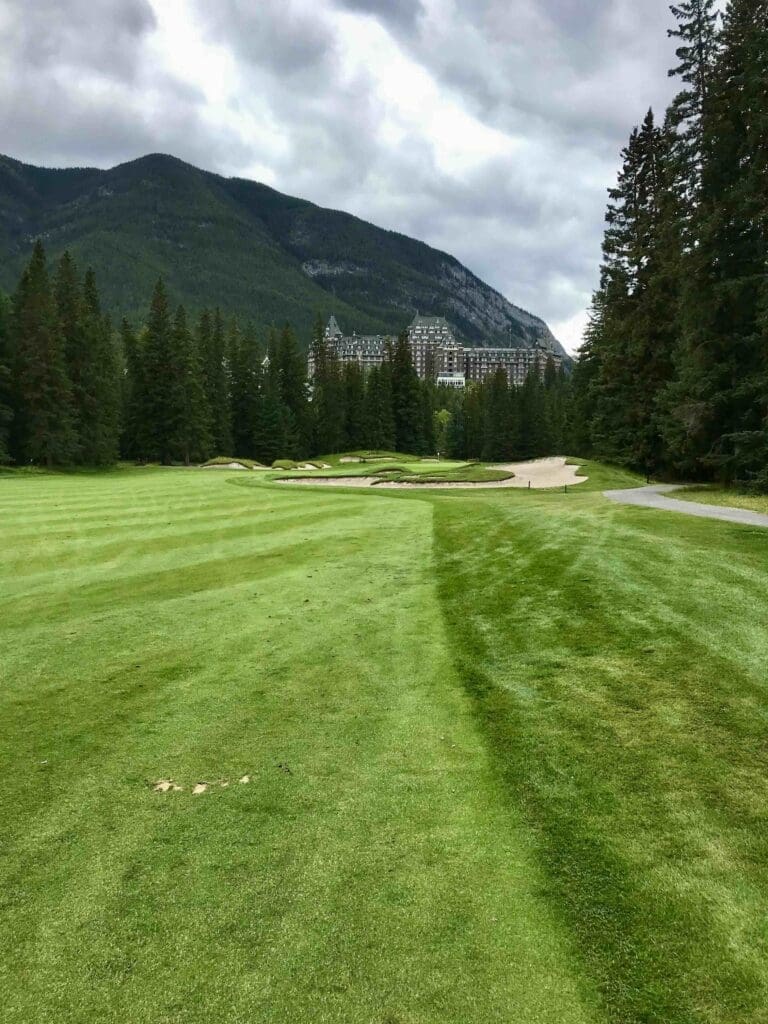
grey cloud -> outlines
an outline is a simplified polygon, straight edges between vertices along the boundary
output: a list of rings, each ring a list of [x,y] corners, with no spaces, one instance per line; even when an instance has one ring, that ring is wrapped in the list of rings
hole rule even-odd
[[[10,0],[8,36],[11,50],[18,65],[30,70],[34,68],[44,71],[54,65],[65,65],[73,69],[92,68],[111,78],[130,80],[134,76],[136,45],[138,41],[156,26],[155,14],[148,0],[101,0],[96,18],[93,0],[68,0],[64,6],[60,0],[37,0],[33,4]]]
[[[339,6],[355,12],[367,14],[375,16],[385,24],[409,31],[413,30],[423,12],[422,4],[417,0],[339,0]]]
[[[46,164],[110,164],[158,149],[221,173],[244,174],[253,166],[265,166],[277,188],[420,238],[451,253],[518,304],[551,320],[567,320],[583,308],[596,281],[606,190],[615,176],[620,148],[649,105],[663,107],[675,89],[665,75],[673,57],[666,0],[611,0],[585,5],[582,0],[282,0],[186,0],[203,36],[232,55],[242,87],[233,103],[274,141],[268,145],[207,112],[204,94],[159,66],[150,46],[157,18],[148,0],[37,0],[6,0],[0,11],[0,146],[18,158]],[[513,156],[468,160],[465,169],[447,171],[434,138],[416,125],[396,141],[381,128],[388,106],[379,94],[376,73],[389,73],[375,47],[354,75],[343,63],[340,14],[372,18],[451,100],[487,127],[514,141]]]

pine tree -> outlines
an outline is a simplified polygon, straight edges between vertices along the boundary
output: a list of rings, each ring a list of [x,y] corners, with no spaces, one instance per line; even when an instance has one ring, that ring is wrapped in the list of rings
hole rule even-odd
[[[365,444],[365,384],[362,371],[358,363],[348,363],[344,366],[343,381],[344,446],[350,450],[357,450],[363,448]]]
[[[254,328],[250,325],[241,334],[233,322],[230,334],[230,348],[232,392],[232,422],[234,453],[242,456],[253,457],[262,386],[262,368],[263,354]]]
[[[149,397],[144,360],[144,350],[143,339],[138,339],[128,319],[123,318],[121,325],[121,345],[125,370],[125,380],[123,390],[123,399],[121,451],[125,458],[141,461],[145,460],[150,447],[149,434]]]
[[[511,394],[506,372],[501,368],[497,368],[495,372],[484,382],[480,390],[483,407],[483,442],[481,458],[486,461],[501,461],[513,457],[514,439],[511,433]]]
[[[201,316],[198,335],[198,344],[203,366],[203,376],[207,405],[210,412],[210,428],[212,449],[215,454],[224,455],[232,454],[231,388],[230,384],[228,356],[223,318],[220,309],[217,308],[212,317],[206,310]]]
[[[699,200],[691,217],[691,233],[696,242],[687,259],[681,309],[682,338],[677,360],[678,379],[670,391],[670,418],[666,435],[679,472],[713,472],[724,482],[752,478],[761,471],[760,438],[764,428],[763,373],[766,360],[761,342],[761,312],[767,254],[765,220],[766,73],[766,0],[732,0],[726,12],[702,123],[702,162]]]
[[[392,394],[396,448],[398,452],[420,454],[424,451],[424,441],[422,431],[422,412],[419,379],[413,364],[407,333],[402,333],[398,338],[391,358]]]
[[[121,411],[121,385],[118,352],[109,319],[102,315],[94,273],[90,268],[86,273],[79,305],[81,310],[81,327],[79,334],[85,356],[78,363],[78,373],[76,410],[80,461],[87,465],[104,466],[113,464],[118,458]]]
[[[21,462],[41,463],[49,467],[70,463],[77,453],[77,439],[73,421],[72,390],[67,373],[65,348],[47,268],[43,244],[38,240],[29,263],[22,276],[13,301],[12,337],[16,402],[14,412],[12,443],[15,457]]]
[[[262,384],[255,425],[253,447],[255,458],[269,466],[277,459],[287,457],[285,441],[285,409],[281,401],[276,376],[268,370],[262,376]]]
[[[285,457],[292,458],[306,457],[312,444],[312,425],[308,405],[307,371],[306,358],[299,349],[296,337],[290,325],[286,323],[280,333],[275,349],[275,364],[281,401],[286,410],[283,416],[283,420],[286,432],[284,443],[291,454],[286,453]]]
[[[683,87],[671,105],[668,116],[669,128],[675,139],[674,154],[677,166],[676,177],[686,207],[691,211],[699,199],[701,187],[701,169],[704,156],[704,122],[710,98],[712,76],[717,49],[717,28],[718,14],[715,8],[715,0],[684,0],[677,6],[671,6],[671,12],[678,22],[677,28],[668,31],[668,36],[680,40],[676,53],[680,65],[669,71],[669,76],[681,78]]]
[[[169,426],[168,449],[172,458],[181,461],[186,465],[205,459],[210,449],[209,411],[203,381],[202,365],[196,342],[188,328],[186,312],[183,306],[179,306],[174,317],[171,341],[171,354],[172,362],[169,392]]]
[[[375,367],[370,370],[366,379],[365,424],[365,445],[369,450],[392,451],[395,447],[395,428],[392,397],[391,374],[391,363],[387,360],[379,367]]]
[[[328,347],[325,337],[322,319],[318,314],[315,324],[312,343],[312,356],[314,371],[312,383],[312,446],[313,454],[330,454],[340,451],[343,447],[345,416],[345,400],[344,389],[338,360]]]
[[[4,464],[10,461],[10,425],[13,415],[13,402],[11,376],[12,355],[11,346],[11,301],[0,291],[0,464]]]
[[[162,279],[158,279],[153,293],[148,320],[143,341],[143,373],[146,391],[145,422],[143,426],[143,449],[140,453],[140,458],[150,461],[159,460],[166,465],[172,461],[171,439],[174,426],[174,417],[171,400],[172,382],[175,367],[173,329],[166,290]]]
[[[548,444],[545,403],[545,394],[540,371],[538,366],[534,366],[529,371],[520,392],[520,432],[519,449],[522,459],[537,458],[547,453]]]

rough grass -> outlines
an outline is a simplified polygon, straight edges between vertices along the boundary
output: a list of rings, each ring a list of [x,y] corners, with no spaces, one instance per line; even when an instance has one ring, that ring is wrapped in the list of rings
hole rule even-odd
[[[721,506],[728,506],[768,514],[768,495],[751,494],[733,490],[702,486],[700,487],[689,487],[675,492],[673,496],[680,499]]]
[[[479,1024],[504,1020],[580,1024],[599,1020],[589,980],[578,971],[565,929],[546,896],[546,881],[533,856],[531,841],[493,769],[470,702],[454,669],[433,572],[431,505],[381,496],[294,492],[263,484],[263,476],[146,470],[104,476],[9,478],[0,489],[0,620],[3,624],[0,768],[0,908],[2,1021],[125,1024],[240,1022],[338,1022],[342,1024]],[[150,785],[158,779],[173,779],[184,791],[159,794]],[[213,784],[205,794],[191,795],[199,781]]]

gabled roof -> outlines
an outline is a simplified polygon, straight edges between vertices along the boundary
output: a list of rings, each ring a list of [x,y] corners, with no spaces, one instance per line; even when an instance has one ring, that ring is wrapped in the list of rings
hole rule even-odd
[[[341,336],[342,333],[334,314],[332,314],[329,319],[325,332],[327,337]]]

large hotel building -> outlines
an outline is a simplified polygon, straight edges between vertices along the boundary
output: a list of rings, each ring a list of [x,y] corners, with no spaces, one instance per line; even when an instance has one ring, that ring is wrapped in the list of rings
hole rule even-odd
[[[435,379],[437,383],[462,389],[469,382],[480,382],[500,368],[504,370],[511,384],[520,386],[534,367],[542,374],[550,357],[558,368],[562,361],[561,357],[543,346],[531,348],[466,348],[458,342],[449,323],[442,317],[416,315],[408,330],[408,338],[416,371],[421,379]],[[396,338],[385,335],[344,335],[332,315],[325,330],[325,339],[329,349],[341,363],[357,362],[364,371],[383,363]],[[309,376],[313,377],[314,369],[311,353],[309,363]]]

